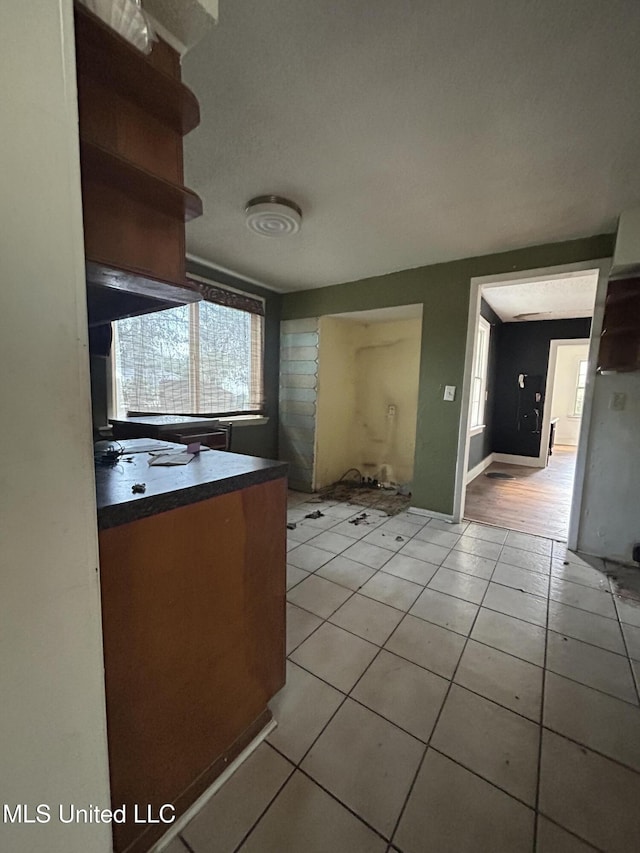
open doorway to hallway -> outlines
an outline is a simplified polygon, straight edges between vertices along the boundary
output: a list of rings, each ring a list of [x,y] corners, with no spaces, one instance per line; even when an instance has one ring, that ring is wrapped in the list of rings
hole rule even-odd
[[[563,541],[567,541],[589,357],[589,341],[598,274],[584,271],[564,276],[483,285],[475,344],[470,403],[470,433],[465,508],[466,519]]]

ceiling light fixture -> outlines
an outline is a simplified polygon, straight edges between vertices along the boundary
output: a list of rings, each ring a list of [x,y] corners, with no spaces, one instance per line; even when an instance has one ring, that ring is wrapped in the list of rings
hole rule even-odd
[[[274,195],[266,195],[252,198],[246,206],[246,223],[248,228],[258,234],[270,237],[277,237],[297,233],[301,227],[302,219],[302,212],[299,206],[287,199]]]

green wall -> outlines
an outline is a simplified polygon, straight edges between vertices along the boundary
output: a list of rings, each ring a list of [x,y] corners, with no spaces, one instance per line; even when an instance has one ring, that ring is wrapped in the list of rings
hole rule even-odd
[[[293,319],[419,303],[423,303],[423,327],[413,492],[413,505],[445,514],[452,514],[464,367],[471,278],[605,258],[613,253],[614,235],[599,235],[594,237],[428,266],[318,289],[285,294],[282,300],[282,319]],[[448,404],[441,399],[445,384],[457,386],[456,402]]]

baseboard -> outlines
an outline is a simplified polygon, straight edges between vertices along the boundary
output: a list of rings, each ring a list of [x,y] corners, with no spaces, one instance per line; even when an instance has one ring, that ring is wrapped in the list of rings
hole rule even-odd
[[[525,466],[537,468],[541,468],[546,467],[540,461],[539,457],[522,456],[513,454],[497,453],[493,453],[493,461],[505,464],[509,464]]]
[[[452,514],[446,514],[421,508],[410,506],[407,510],[408,513],[430,518],[434,518],[446,521],[452,522],[453,517]]]
[[[187,825],[195,815],[199,813],[222,786],[249,757],[277,726],[276,720],[272,719],[246,747],[224,771],[180,817],[153,847],[149,851],[149,853],[162,853]]]
[[[495,454],[491,453],[473,468],[467,472],[465,481],[467,485],[478,476],[495,461]]]

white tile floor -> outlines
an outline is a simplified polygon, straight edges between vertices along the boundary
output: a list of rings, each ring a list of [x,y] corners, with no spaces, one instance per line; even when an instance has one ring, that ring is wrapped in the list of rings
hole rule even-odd
[[[390,519],[370,510],[366,524],[350,524],[362,507],[311,503],[296,495],[288,516],[298,526],[289,532],[287,684],[271,704],[278,727],[171,845],[170,853],[389,853],[578,853],[592,850],[629,852],[640,849],[640,599],[611,581],[601,560],[584,559],[550,540],[475,524],[449,525],[439,520],[405,514]],[[304,515],[319,508],[323,517],[305,520]]]

